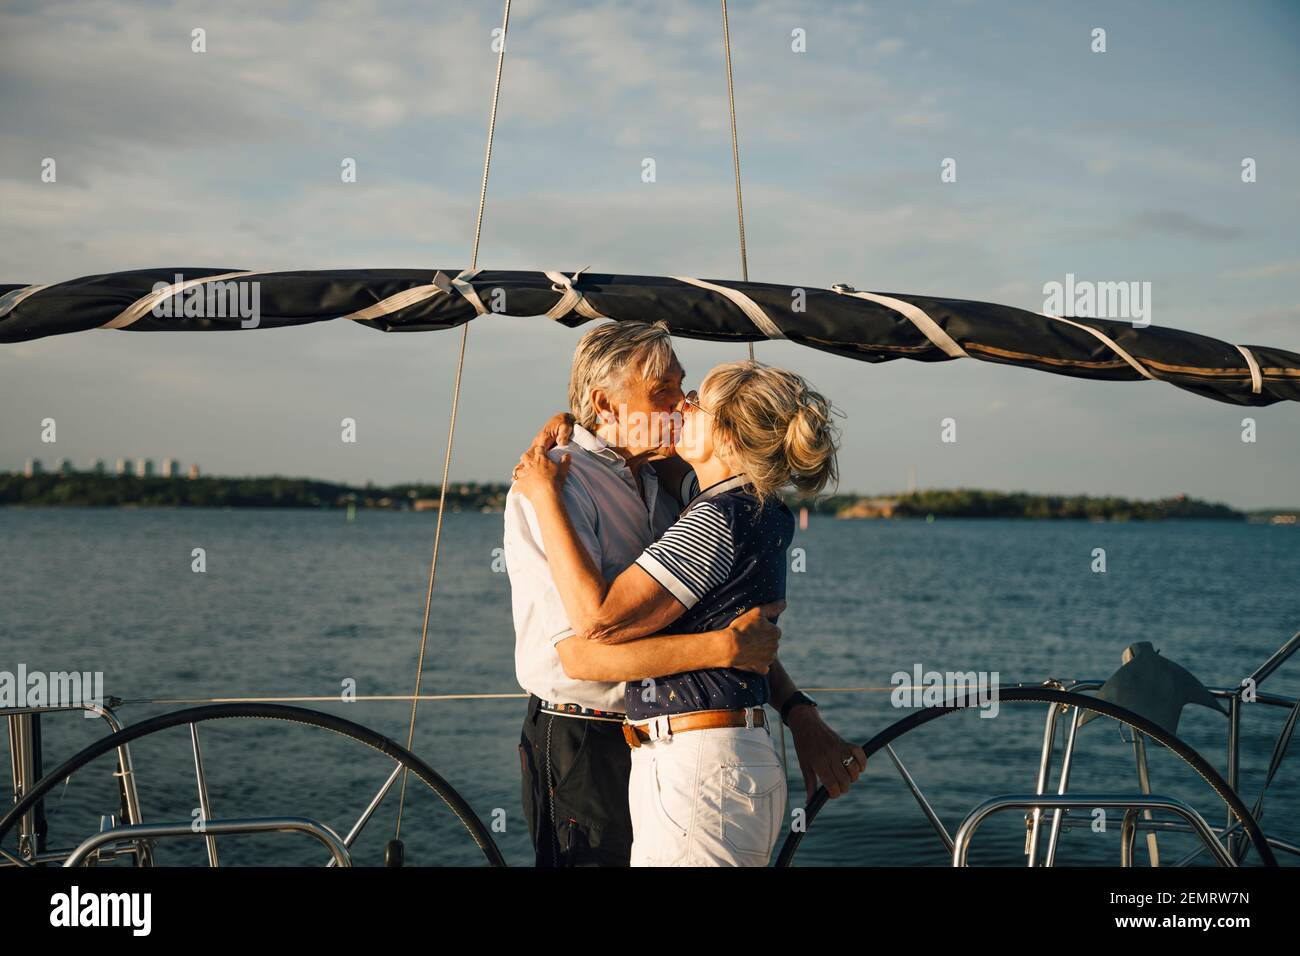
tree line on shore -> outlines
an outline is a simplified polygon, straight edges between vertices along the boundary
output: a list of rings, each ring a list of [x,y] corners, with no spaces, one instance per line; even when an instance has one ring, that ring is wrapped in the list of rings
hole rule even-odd
[[[82,474],[0,475],[0,506],[169,507],[379,508],[397,510],[422,510],[436,508],[440,489],[436,485],[416,483],[360,487],[311,479],[276,476],[175,478]],[[958,488],[925,490],[888,496],[830,495],[809,502],[790,495],[786,499],[792,508],[845,517],[886,518],[971,517],[1102,520],[1161,520],[1175,518],[1204,518],[1243,520],[1248,516],[1223,504],[1202,501],[1181,495],[1152,501],[1138,501],[1111,496],[1051,495]],[[448,485],[448,511],[501,511],[509,485],[500,483],[465,482]]]

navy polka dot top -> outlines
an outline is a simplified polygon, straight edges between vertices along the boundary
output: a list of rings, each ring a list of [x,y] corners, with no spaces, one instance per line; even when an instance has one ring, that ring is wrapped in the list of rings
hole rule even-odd
[[[787,568],[786,553],[793,536],[795,518],[781,499],[772,496],[763,504],[744,487],[745,477],[740,474],[713,485],[692,497],[678,521],[640,555],[636,563],[687,608],[684,614],[668,628],[672,633],[699,633],[726,628],[738,615],[756,606],[785,598]],[[628,681],[625,706],[629,720],[638,721],[662,715],[757,706],[767,702],[769,693],[766,676],[731,668],[711,668],[657,678],[652,682]],[[697,486],[692,475],[686,488],[688,496]]]

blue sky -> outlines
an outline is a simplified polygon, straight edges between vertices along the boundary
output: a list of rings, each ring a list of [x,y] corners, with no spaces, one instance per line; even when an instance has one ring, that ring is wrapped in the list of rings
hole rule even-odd
[[[1153,323],[1300,352],[1300,186],[1297,182],[1300,6],[1292,3],[734,2],[730,4],[750,265],[754,280],[984,299],[1042,310],[1044,282],[1079,279],[1152,282]],[[160,266],[255,268],[407,267],[452,270],[468,264],[495,56],[490,45],[499,3],[13,3],[0,11],[0,270],[4,282],[51,282],[97,272]],[[479,266],[739,277],[718,4],[515,2]],[[292,474],[353,481],[434,480],[440,473],[459,332],[392,336],[338,323],[236,336],[95,332],[0,348],[0,470],[38,458],[177,457],[219,474]],[[1300,418],[1294,405],[1242,410],[1156,383],[1093,383],[971,361],[869,366],[780,343],[762,343],[759,358],[801,371],[845,410],[842,490],[896,491],[914,465],[920,485],[1157,497],[1182,492],[1245,507],[1300,506]],[[501,481],[548,409],[559,409],[576,333],[537,319],[492,318],[472,324],[453,478]],[[680,352],[692,380],[741,349],[683,341]],[[341,417],[358,420],[357,444],[339,441]],[[358,160],[358,183],[340,183],[342,158]],[[57,419],[58,444],[41,444],[40,421]],[[39,181],[42,158],[57,159],[58,183]],[[939,182],[943,158],[957,159],[958,182]],[[1242,417],[1257,419],[1258,442],[1240,441]],[[942,418],[957,419],[957,443],[940,442]],[[1257,160],[1258,182],[1241,183],[1242,157]],[[207,53],[189,51],[194,28],[207,31]],[[656,159],[657,182],[640,181],[643,158]],[[791,52],[793,29],[807,31],[807,53]],[[1095,27],[1106,29],[1106,53],[1090,52]]]

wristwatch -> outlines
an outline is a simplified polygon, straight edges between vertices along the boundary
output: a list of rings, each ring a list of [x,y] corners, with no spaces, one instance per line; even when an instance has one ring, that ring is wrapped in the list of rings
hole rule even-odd
[[[797,690],[789,696],[782,706],[780,714],[782,722],[788,724],[788,715],[793,708],[803,704],[807,704],[817,708],[817,702],[809,695],[801,691]]]

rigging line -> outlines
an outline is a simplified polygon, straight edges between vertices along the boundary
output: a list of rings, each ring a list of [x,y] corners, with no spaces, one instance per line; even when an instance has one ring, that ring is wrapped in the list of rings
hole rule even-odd
[[[259,696],[230,696],[175,698],[119,698],[120,704],[147,705],[276,702],[284,703],[307,702],[337,703],[384,702],[397,702],[413,700],[434,701],[506,700],[525,699],[529,694],[517,692],[491,692],[487,693],[427,694],[413,696],[405,694],[381,695],[358,695],[344,700],[338,693],[319,695]],[[892,693],[899,690],[925,690],[927,685],[910,685],[899,684],[887,686],[822,687],[808,686],[804,690],[816,693]],[[1008,686],[1015,686],[1024,682],[1011,682]]]
[[[412,698],[406,747],[408,751],[412,750],[426,649],[433,591],[435,583],[450,467],[469,327],[469,322],[464,322],[462,329],[455,378],[448,435],[441,483],[433,549],[428,579],[416,673],[414,694]],[[506,46],[511,0],[505,0],[484,161],[471,257],[470,271],[476,270],[482,223],[484,215],[496,119]],[[398,801],[398,808],[394,840],[399,840],[409,771],[404,766]]]
[[[747,253],[744,223],[740,166],[734,94],[734,88],[727,6],[726,0],[721,0],[724,46],[731,130],[732,146],[738,220],[739,242],[743,281],[748,282]],[[751,341],[748,345],[748,357],[751,362],[755,360],[754,346]]]
[[[336,693],[325,695],[258,696],[190,698],[159,698],[121,699],[122,704],[172,705],[178,704],[237,703],[303,703],[308,702],[352,704],[362,702],[402,702],[418,699],[409,694],[379,695],[359,695],[345,699]],[[500,693],[430,694],[419,695],[418,700],[427,701],[513,700],[529,698],[527,693],[504,692]]]

